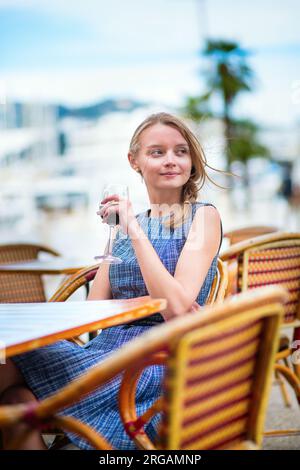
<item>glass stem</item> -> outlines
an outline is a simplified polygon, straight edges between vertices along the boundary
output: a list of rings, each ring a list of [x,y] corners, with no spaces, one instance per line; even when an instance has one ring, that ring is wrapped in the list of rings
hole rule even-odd
[[[113,236],[113,231],[114,227],[113,225],[109,225],[109,237],[108,244],[107,255],[112,255]]]

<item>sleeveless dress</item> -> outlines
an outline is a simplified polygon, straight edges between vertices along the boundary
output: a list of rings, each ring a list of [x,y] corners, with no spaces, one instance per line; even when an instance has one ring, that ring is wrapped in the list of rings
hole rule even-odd
[[[64,339],[55,343],[20,355],[16,355],[12,359],[21,372],[27,384],[37,398],[41,400],[51,395],[104,359],[115,350],[153,326],[163,321],[163,317],[158,313],[147,318],[135,321],[129,324],[110,328],[102,331],[98,336],[81,347]],[[64,409],[59,415],[70,415],[86,423],[99,432],[117,449],[124,450],[136,449],[135,445],[126,434],[118,414],[118,393],[121,377],[119,375],[77,403]],[[172,230],[165,227],[162,218],[149,218],[147,211],[136,216],[140,225],[152,244],[165,267],[173,276],[179,256],[184,245],[194,216],[198,207],[211,204],[196,202],[191,205],[191,213],[183,225]],[[120,229],[114,242],[113,253],[124,261],[120,264],[110,266],[109,276],[113,298],[118,299],[134,298],[148,294],[130,239]],[[155,366],[148,367],[143,373],[137,388],[136,402],[138,415],[144,413],[160,395],[164,370],[163,366]],[[210,267],[202,287],[196,300],[200,306],[204,304],[209,292],[217,267],[217,253]],[[155,439],[160,416],[156,414],[145,428],[150,438]],[[67,431],[68,438],[81,449],[89,449],[93,448],[84,439]]]

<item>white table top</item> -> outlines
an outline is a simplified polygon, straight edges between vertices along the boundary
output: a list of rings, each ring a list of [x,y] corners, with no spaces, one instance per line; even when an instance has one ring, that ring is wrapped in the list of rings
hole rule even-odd
[[[149,297],[126,300],[79,301],[39,303],[0,304],[0,353],[4,351],[7,357],[16,354],[58,341],[60,339],[67,338],[90,331],[124,323],[148,316],[165,308],[167,302],[162,299],[151,299]]]
[[[72,258],[58,257],[53,257],[50,259],[45,260],[41,259],[33,260],[21,262],[5,264],[0,264],[0,272],[11,273],[30,273],[41,272],[41,271],[45,274],[71,274],[85,267],[90,266],[97,263],[94,259],[86,260]]]

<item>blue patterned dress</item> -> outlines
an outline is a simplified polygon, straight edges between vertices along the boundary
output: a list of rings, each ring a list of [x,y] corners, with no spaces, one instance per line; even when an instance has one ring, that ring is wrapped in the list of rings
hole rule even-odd
[[[138,320],[130,324],[110,328],[103,331],[95,338],[82,347],[65,340],[13,357],[14,362],[22,373],[27,384],[38,399],[43,399],[51,395],[101,361],[112,352],[158,323],[163,321],[162,316],[158,313],[143,320]],[[104,435],[115,448],[124,450],[136,448],[123,429],[118,413],[118,407],[117,398],[121,377],[118,376],[77,403],[65,409],[61,414],[66,415],[71,415],[83,421]],[[148,295],[146,287],[129,237],[128,238],[120,229],[114,243],[113,254],[122,258],[123,263],[110,266],[109,275],[113,299],[125,299]],[[162,218],[148,218],[148,211],[137,216],[139,223],[151,242],[166,269],[173,275],[180,254],[185,242],[193,218],[198,207],[206,204],[197,202],[193,204],[191,214],[182,226],[173,230],[168,229],[164,226]],[[138,415],[142,414],[159,396],[161,392],[161,382],[163,378],[163,366],[151,366],[144,371],[139,382],[136,399]],[[217,254],[213,261],[197,298],[198,304],[203,305],[209,292],[216,271],[217,259]],[[85,440],[71,433],[66,433],[74,444],[82,449],[92,448]],[[158,415],[151,420],[146,429],[150,437],[154,440],[159,419]]]

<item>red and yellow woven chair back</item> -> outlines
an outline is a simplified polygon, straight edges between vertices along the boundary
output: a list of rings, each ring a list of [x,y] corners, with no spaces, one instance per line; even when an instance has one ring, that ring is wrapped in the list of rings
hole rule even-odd
[[[281,286],[287,289],[289,294],[289,298],[285,308],[285,314],[284,321],[289,323],[300,318],[299,304],[300,296],[300,234],[296,233],[286,233],[278,232],[273,234],[254,238],[248,241],[239,243],[231,247],[221,255],[222,260],[228,262],[229,272],[229,284],[228,295],[269,285]]]
[[[285,306],[285,311],[284,322],[293,322],[296,318],[300,319],[299,312],[300,286],[300,237],[299,240],[283,240],[268,244],[263,247],[259,247],[248,250],[244,253],[242,263],[242,268],[239,272],[238,281],[239,291],[243,291],[269,285],[280,285],[287,289],[289,293],[289,299]]]
[[[162,447],[169,449],[211,449],[234,448],[246,442],[251,442],[260,447],[262,436],[263,418],[265,414],[267,396],[270,385],[274,356],[276,350],[279,321],[274,315],[276,307],[268,305],[244,312],[242,316],[227,319],[184,335],[171,353],[168,363],[162,430]]]
[[[46,299],[42,278],[40,274],[22,273],[0,273],[0,282],[1,286],[0,293],[0,303],[12,303],[35,302],[44,302]],[[9,244],[0,246],[0,264],[8,264],[36,260],[40,253],[47,253],[55,256],[59,256],[59,253],[49,248],[40,245],[24,244]]]

